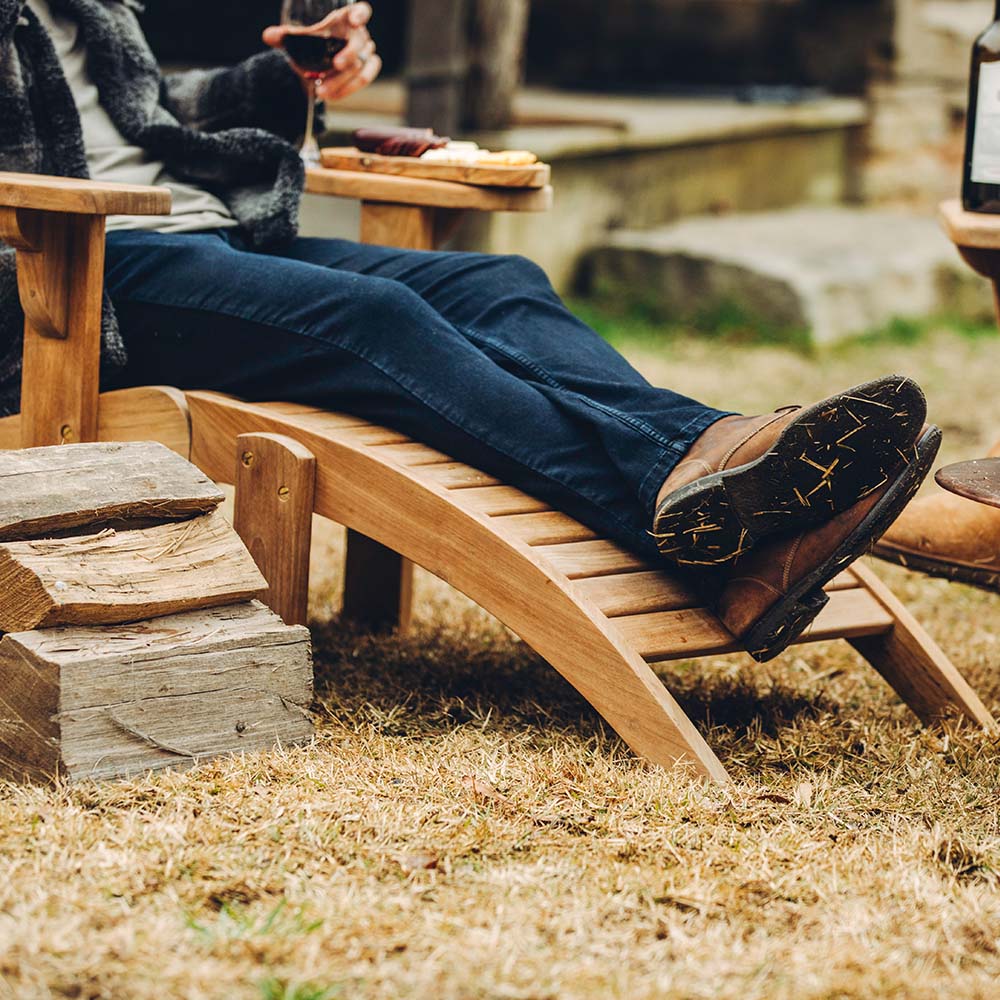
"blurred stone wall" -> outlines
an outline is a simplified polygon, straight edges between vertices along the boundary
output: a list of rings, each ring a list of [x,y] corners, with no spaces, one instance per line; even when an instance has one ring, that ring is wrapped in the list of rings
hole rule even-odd
[[[874,75],[868,89],[871,122],[868,132],[868,155],[863,192],[867,200],[928,205],[957,193],[960,182],[971,48],[976,37],[993,20],[994,0],[895,0],[892,53],[888,71]]]

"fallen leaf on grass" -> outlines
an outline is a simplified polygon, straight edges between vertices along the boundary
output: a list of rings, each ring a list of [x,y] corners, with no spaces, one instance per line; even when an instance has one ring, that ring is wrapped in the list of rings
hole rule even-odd
[[[462,786],[472,792],[475,797],[499,802],[509,804],[510,800],[503,795],[490,783],[472,775],[467,775],[462,778]]]
[[[804,808],[810,807],[812,803],[814,792],[814,787],[811,782],[805,781],[798,784],[795,789],[793,794],[795,803]]]
[[[663,905],[671,907],[685,913],[691,913],[701,915],[715,911],[721,908],[717,904],[699,899],[677,895],[665,895],[654,897],[653,902],[658,905]]]
[[[404,873],[408,875],[421,870],[433,870],[438,867],[440,859],[436,853],[429,851],[408,853],[397,859],[400,866]]]
[[[788,805],[792,805],[792,800],[778,793],[764,793],[756,797],[760,800],[774,802],[779,804]]]

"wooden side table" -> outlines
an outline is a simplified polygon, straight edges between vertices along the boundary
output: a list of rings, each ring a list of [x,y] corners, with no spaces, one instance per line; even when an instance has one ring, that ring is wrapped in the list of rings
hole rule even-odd
[[[1000,508],[1000,458],[989,458],[960,463],[944,468],[937,473],[936,480],[943,488],[959,496],[987,505]]]
[[[939,218],[946,233],[955,244],[963,258],[975,271],[992,281],[1000,320],[1000,215],[964,211],[959,200],[944,201],[939,207]],[[960,496],[988,505],[1000,507],[1000,459],[983,459],[959,464],[942,469],[937,475],[937,482],[945,489]]]
[[[337,170],[318,167],[308,169],[306,189],[309,193],[358,200],[362,203],[360,242],[411,249],[432,250],[444,240],[465,211],[502,212],[543,212],[552,207],[553,187],[531,188],[484,187],[448,181],[430,180],[346,170]]]
[[[958,199],[944,201],[939,208],[939,219],[946,233],[955,244],[963,258],[975,271],[992,281],[1000,317],[1000,215],[966,212]]]

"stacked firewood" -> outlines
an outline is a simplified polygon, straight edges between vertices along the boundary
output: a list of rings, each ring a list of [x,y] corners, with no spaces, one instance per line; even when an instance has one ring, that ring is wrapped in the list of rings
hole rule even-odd
[[[307,740],[312,732],[308,714],[313,678],[308,630],[288,626],[256,599],[268,586],[241,540],[217,509],[224,496],[194,466],[159,444],[84,444],[0,453],[0,749],[0,776],[31,780],[111,778],[197,762],[225,752],[258,750]]]

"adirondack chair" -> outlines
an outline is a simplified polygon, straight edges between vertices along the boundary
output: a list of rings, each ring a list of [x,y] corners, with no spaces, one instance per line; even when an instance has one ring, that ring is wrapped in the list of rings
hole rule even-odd
[[[237,484],[237,525],[272,585],[272,602],[288,621],[302,620],[308,567],[309,516],[314,511],[349,528],[344,611],[374,624],[406,624],[413,562],[425,567],[498,617],[570,681],[637,754],[663,766],[686,760],[697,773],[720,782],[729,780],[719,760],[652,670],[650,663],[735,651],[733,638],[683,583],[550,506],[408,436],[349,415],[283,402],[249,403],[222,394],[150,387],[98,395],[99,316],[102,284],[104,218],[110,214],[158,214],[170,210],[166,191],[0,173],[0,237],[18,250],[20,296],[26,313],[22,414],[0,422],[0,448],[91,440],[159,440],[186,455],[215,481]],[[928,722],[953,712],[991,729],[996,723],[942,651],[879,579],[859,563],[831,583],[829,605],[801,642],[844,637],[878,670],[919,717]],[[450,183],[325,171],[310,174],[311,191],[362,200],[362,240],[429,249],[456,210],[511,210],[512,195]],[[543,208],[548,192],[530,194]]]

